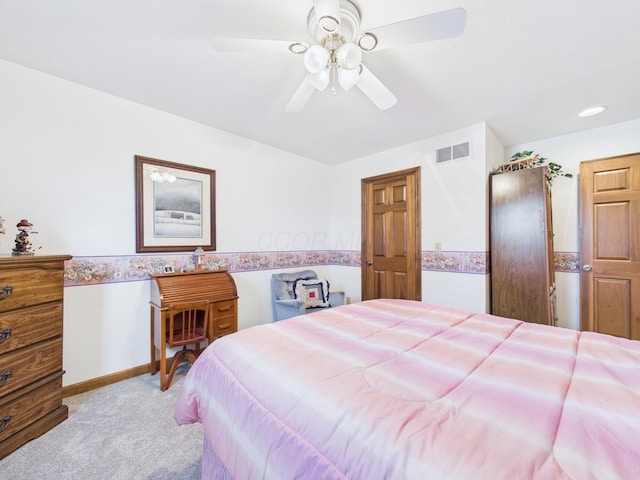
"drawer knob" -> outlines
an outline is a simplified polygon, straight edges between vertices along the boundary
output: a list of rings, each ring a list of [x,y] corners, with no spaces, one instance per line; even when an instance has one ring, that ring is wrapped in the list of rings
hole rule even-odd
[[[7,329],[0,330],[0,344],[1,344],[8,340],[11,336],[12,330],[9,328],[5,328]]]
[[[6,285],[0,289],[0,300],[2,300],[10,296],[12,292],[12,287],[8,285]]]
[[[0,432],[4,431],[9,424],[11,420],[12,417],[9,415],[7,415],[0,419]]]
[[[0,374],[0,387],[4,386],[8,381],[12,375],[12,371],[6,371]]]
[[[225,312],[230,310],[231,308],[230,304],[229,306],[224,307],[220,307],[218,308],[218,312]]]

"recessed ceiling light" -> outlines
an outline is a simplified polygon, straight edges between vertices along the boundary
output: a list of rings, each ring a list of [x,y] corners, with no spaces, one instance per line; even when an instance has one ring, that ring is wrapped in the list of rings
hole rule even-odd
[[[580,112],[579,115],[581,117],[585,117],[592,116],[598,114],[602,112],[606,109],[606,106],[595,106],[586,109]]]

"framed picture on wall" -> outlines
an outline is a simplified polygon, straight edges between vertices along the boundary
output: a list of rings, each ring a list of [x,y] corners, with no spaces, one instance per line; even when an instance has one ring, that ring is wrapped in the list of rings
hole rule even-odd
[[[210,251],[216,249],[215,206],[215,170],[197,167],[136,155],[135,160],[136,206],[136,253],[153,252],[167,252],[192,251],[199,247]]]

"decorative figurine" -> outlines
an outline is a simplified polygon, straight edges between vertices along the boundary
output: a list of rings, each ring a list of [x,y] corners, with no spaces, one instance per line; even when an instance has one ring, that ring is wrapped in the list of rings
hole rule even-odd
[[[12,251],[12,255],[16,256],[23,255],[34,255],[34,253],[31,249],[31,243],[29,239],[29,233],[32,229],[33,225],[26,219],[23,219],[17,224],[18,232],[15,239],[15,246]]]

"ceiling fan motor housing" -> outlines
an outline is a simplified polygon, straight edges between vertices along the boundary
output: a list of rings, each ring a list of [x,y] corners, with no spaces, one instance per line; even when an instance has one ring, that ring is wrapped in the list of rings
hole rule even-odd
[[[358,8],[351,2],[347,0],[340,1],[340,12],[339,25],[337,25],[330,19],[326,17],[318,18],[314,7],[310,11],[307,22],[309,34],[319,43],[322,43],[323,39],[328,35],[335,33],[339,33],[348,43],[355,43],[359,30],[361,17]]]

